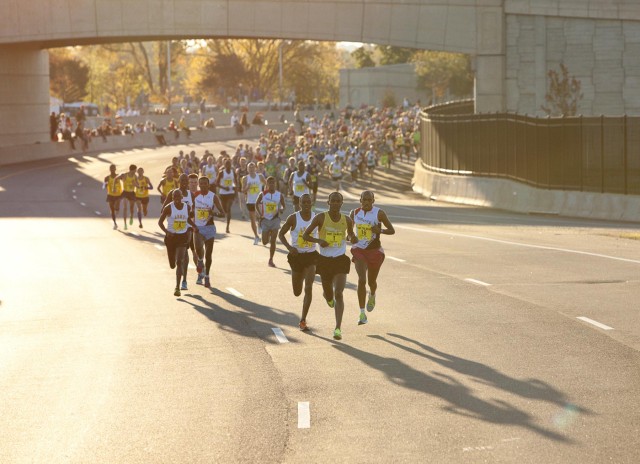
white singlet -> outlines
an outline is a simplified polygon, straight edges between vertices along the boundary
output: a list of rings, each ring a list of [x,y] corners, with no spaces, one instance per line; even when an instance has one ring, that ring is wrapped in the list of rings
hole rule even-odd
[[[175,204],[176,203],[171,202],[170,205],[171,209],[171,213],[168,217],[167,226],[167,230],[172,233],[177,234],[182,234],[186,233],[188,229],[188,225],[187,221],[188,217],[188,207],[186,203],[183,203],[182,209],[178,209]]]
[[[296,223],[295,227],[291,229],[290,233],[292,246],[296,248],[299,253],[309,253],[316,250],[316,243],[303,240],[303,234],[309,226],[313,218],[313,214],[308,221],[302,219],[300,212],[296,212]],[[315,229],[312,235],[315,239],[319,235]]]
[[[207,225],[210,217],[212,217],[214,207],[215,203],[214,204],[215,194],[210,190],[205,196],[201,192],[195,197],[194,202],[194,220],[195,224],[199,227]]]

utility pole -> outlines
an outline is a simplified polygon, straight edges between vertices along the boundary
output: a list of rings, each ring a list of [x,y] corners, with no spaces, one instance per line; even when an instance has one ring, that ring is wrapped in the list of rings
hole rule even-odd
[[[168,107],[168,111],[170,115],[171,113],[171,54],[170,47],[171,41],[167,41],[167,89]]]

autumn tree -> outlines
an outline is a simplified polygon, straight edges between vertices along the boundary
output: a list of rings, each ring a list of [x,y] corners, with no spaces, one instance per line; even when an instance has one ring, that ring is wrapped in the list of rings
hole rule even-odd
[[[547,74],[549,79],[549,88],[545,97],[546,104],[540,108],[550,116],[576,116],[578,105],[583,96],[581,92],[581,82],[574,76],[570,76],[568,69],[563,63],[560,63],[560,73],[554,69],[549,70]]]
[[[375,67],[376,64],[373,58],[373,52],[369,49],[364,46],[361,46],[352,52],[351,55],[355,61],[357,69],[358,68]]]
[[[434,51],[419,51],[411,58],[415,64],[420,83],[425,87],[431,90],[435,101],[441,100],[448,90],[455,95],[466,95],[470,94],[473,88],[474,75],[471,69],[470,58],[468,55],[454,53]]]
[[[87,94],[86,90],[89,79],[89,67],[84,64],[81,60],[72,56],[68,50],[64,49],[52,49],[49,53],[50,79],[50,93],[54,96],[61,99],[65,103],[84,100]]]

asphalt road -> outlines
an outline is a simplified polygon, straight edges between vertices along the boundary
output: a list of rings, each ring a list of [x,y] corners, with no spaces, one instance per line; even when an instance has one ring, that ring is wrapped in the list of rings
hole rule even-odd
[[[277,270],[267,267],[268,249],[253,245],[249,224],[235,213],[230,235],[219,232],[214,249],[211,290],[195,285],[195,270],[190,270],[189,290],[174,298],[174,272],[169,269],[157,220],[160,199],[154,195],[144,229],[112,230],[101,182],[113,161],[122,173],[131,162],[143,166],[154,184],[176,150],[233,149],[235,142],[128,151],[0,168],[0,231],[3,247],[0,285],[0,463],[190,463],[273,462],[568,463],[640,463],[640,232],[637,225],[517,214],[430,202],[409,191],[411,165],[404,164],[372,183],[378,204],[392,219],[398,234],[382,237],[387,258],[380,275],[376,309],[369,315],[369,325],[357,326],[356,271],[349,274],[342,342],[331,339],[335,319],[316,284],[308,322],[313,332],[301,333],[297,328],[302,301],[291,293],[290,273],[282,247],[276,255]],[[356,206],[361,187],[346,186],[344,211]],[[319,207],[327,199],[326,185],[320,191]]]

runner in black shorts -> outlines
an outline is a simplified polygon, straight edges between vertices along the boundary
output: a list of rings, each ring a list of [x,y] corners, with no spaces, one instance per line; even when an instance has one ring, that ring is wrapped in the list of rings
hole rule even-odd
[[[292,284],[294,295],[299,296],[302,292],[304,283],[304,295],[302,313],[299,325],[300,329],[304,331],[309,330],[306,319],[312,300],[312,291],[316,270],[316,260],[318,255],[315,243],[303,241],[302,235],[311,222],[312,218],[311,208],[312,203],[310,194],[303,194],[300,198],[300,211],[289,216],[285,222],[278,235],[281,241],[289,251],[287,258],[292,271]],[[287,231],[291,231],[291,245],[286,238]]]

